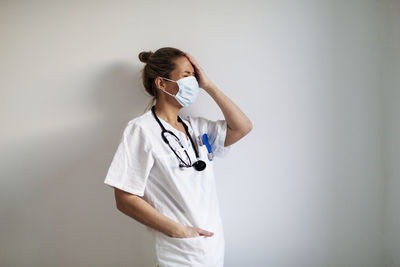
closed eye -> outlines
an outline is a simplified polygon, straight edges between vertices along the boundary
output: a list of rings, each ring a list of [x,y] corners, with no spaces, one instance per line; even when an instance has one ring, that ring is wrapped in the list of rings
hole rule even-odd
[[[183,72],[188,73],[184,75],[191,74],[193,76],[195,76],[195,72],[191,73],[188,71],[185,71]]]

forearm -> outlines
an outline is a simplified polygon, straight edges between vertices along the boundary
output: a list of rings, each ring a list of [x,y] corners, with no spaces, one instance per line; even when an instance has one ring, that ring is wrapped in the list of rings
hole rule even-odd
[[[207,93],[211,96],[220,108],[224,116],[228,126],[231,130],[246,133],[251,130],[252,124],[250,120],[234,102],[220,90],[214,85],[213,85],[206,89]]]
[[[118,205],[118,209],[125,214],[133,218],[141,223],[146,225],[163,233],[167,235],[172,237],[176,237],[181,236],[182,230],[182,225],[174,221],[161,213],[148,203],[140,197],[137,196],[124,200],[123,204]]]

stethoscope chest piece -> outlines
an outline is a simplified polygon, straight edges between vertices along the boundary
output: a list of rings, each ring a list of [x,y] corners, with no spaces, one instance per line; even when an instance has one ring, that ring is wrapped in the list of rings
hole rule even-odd
[[[194,164],[193,162],[193,166],[197,171],[201,171],[205,169],[206,168],[206,164],[203,160],[200,160],[196,161]]]

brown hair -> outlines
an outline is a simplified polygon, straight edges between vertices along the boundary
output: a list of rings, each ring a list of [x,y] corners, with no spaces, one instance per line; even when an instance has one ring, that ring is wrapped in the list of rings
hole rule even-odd
[[[150,109],[158,97],[158,91],[155,84],[155,79],[159,76],[164,77],[170,79],[170,73],[174,70],[176,66],[174,60],[179,57],[184,56],[184,52],[176,48],[170,47],[164,47],[159,49],[154,52],[150,51],[144,51],[139,53],[138,57],[140,61],[146,63],[145,67],[141,70],[142,76],[142,80],[146,91],[152,98],[150,102],[146,108],[146,110]]]

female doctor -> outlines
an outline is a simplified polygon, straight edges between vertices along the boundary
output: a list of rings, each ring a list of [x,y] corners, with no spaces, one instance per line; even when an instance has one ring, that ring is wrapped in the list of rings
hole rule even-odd
[[[211,266],[216,267],[223,266],[225,244],[213,169],[217,157],[223,157],[233,144],[249,133],[252,128],[252,123],[239,107],[208,79],[204,71],[193,57],[187,53],[173,47],[163,47],[154,52],[140,52],[139,60],[146,63],[142,71],[142,78],[145,89],[153,97],[150,103],[151,109],[127,123],[122,135],[121,140],[110,166],[104,183],[114,188],[117,209],[145,225],[154,235],[157,266]],[[204,90],[212,97],[226,119],[214,121],[201,117],[188,116],[182,119],[178,114],[180,109],[190,105],[195,101],[200,89]]]

